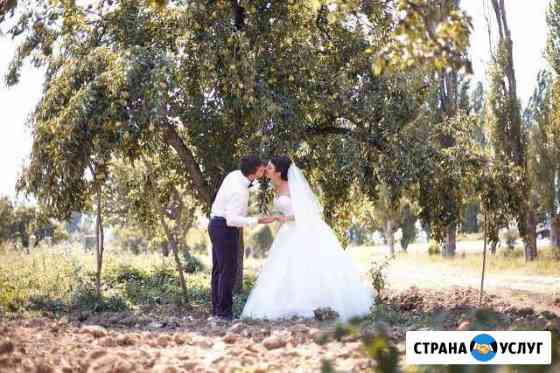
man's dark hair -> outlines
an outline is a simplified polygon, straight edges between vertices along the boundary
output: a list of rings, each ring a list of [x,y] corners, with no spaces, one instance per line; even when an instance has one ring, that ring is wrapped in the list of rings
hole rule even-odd
[[[256,172],[257,168],[264,165],[263,161],[257,156],[253,155],[249,155],[242,158],[241,158],[240,162],[239,167],[244,176],[248,177],[248,176],[253,174]]]

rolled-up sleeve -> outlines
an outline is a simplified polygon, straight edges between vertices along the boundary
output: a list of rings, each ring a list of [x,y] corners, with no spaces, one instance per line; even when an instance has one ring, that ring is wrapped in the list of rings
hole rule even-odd
[[[242,192],[232,193],[231,199],[227,205],[225,217],[227,225],[231,227],[243,227],[247,226],[251,227],[256,226],[258,222],[257,218],[253,217],[249,217],[245,216],[244,212],[246,208],[248,202],[248,198]]]

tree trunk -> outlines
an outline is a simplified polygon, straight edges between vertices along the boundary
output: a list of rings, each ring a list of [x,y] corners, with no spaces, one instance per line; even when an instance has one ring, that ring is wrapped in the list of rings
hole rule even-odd
[[[165,244],[164,244],[161,246],[162,254],[164,257],[168,257],[169,253],[169,248],[171,244],[171,243],[168,238],[168,242]]]
[[[442,252],[442,256],[447,257],[454,257],[456,252],[456,226],[454,225],[450,227],[449,226],[446,241]]]
[[[496,253],[498,242],[499,241],[492,241],[490,246],[490,251],[492,255],[495,255]]]
[[[171,250],[173,254],[176,266],[176,269],[178,273],[180,285],[183,293],[185,304],[188,304],[188,293],[185,276],[184,275],[184,268],[180,259],[178,247],[175,237],[171,243]]]
[[[101,299],[101,277],[103,260],[104,246],[104,234],[102,217],[101,190],[102,189],[98,188],[97,193],[97,198],[96,237],[96,295],[98,299]]]
[[[244,243],[243,234],[244,230],[240,228],[239,242],[237,262],[237,270],[234,288],[234,290],[237,294],[243,290],[243,274],[244,252]]]
[[[525,236],[523,240],[524,242],[525,257],[526,261],[531,261],[537,259],[537,237],[536,230],[537,222],[535,210],[531,207],[527,212],[527,231]]]
[[[560,248],[560,215],[554,215],[551,220],[550,234],[550,238],[551,244],[553,247]]]
[[[164,129],[164,141],[177,152],[177,153],[195,186],[195,190],[201,200],[208,206],[212,203],[210,190],[202,174],[200,167],[196,161],[192,152],[186,145],[177,132],[175,127],[171,125],[167,125]]]
[[[384,227],[384,235],[386,240],[389,247],[391,256],[394,256],[395,254],[394,241],[393,222],[390,218],[385,222]]]
[[[408,244],[409,243],[402,240],[401,241],[401,247],[404,252],[407,253]]]
[[[189,302],[188,301],[188,292],[185,279],[184,274],[183,266],[180,259],[178,249],[178,243],[176,231],[172,230],[166,222],[165,218],[163,213],[161,217],[161,222],[167,237],[169,245],[167,251],[169,254],[169,248],[171,248],[175,262],[180,284],[182,290],[185,303]],[[182,222],[178,221],[177,225]]]
[[[28,255],[32,254],[31,253],[31,249],[34,247],[36,240],[36,239],[34,235],[30,235],[29,238],[27,245],[24,245],[25,254]]]
[[[483,253],[482,272],[481,277],[480,294],[479,303],[479,307],[482,307],[484,290],[484,284],[486,265],[487,240],[487,217],[485,212],[484,219],[484,232]]]

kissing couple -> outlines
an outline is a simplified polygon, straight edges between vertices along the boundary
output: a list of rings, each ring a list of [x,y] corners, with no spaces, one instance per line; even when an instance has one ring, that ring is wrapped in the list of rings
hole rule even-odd
[[[279,221],[283,222],[273,242],[266,260],[241,314],[241,318],[277,320],[296,317],[313,318],[315,309],[328,307],[337,312],[342,321],[367,315],[373,303],[373,292],[360,280],[360,274],[349,255],[345,252],[331,228],[323,221],[321,205],[303,173],[288,156],[275,156],[267,164],[254,155],[241,158],[238,170],[230,172],[223,181],[213,202],[208,229],[212,245],[212,318],[232,320],[233,289],[237,269],[240,234],[240,228]],[[253,181],[264,176],[270,180],[274,188],[274,209],[280,213],[274,216],[248,217],[249,189]]]

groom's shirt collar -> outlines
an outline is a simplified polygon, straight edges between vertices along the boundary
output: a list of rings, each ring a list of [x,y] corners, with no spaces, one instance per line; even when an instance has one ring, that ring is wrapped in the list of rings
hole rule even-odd
[[[236,170],[238,171],[234,171],[238,174],[238,176],[241,182],[244,187],[249,187],[249,186],[251,182],[241,171],[242,170]]]

